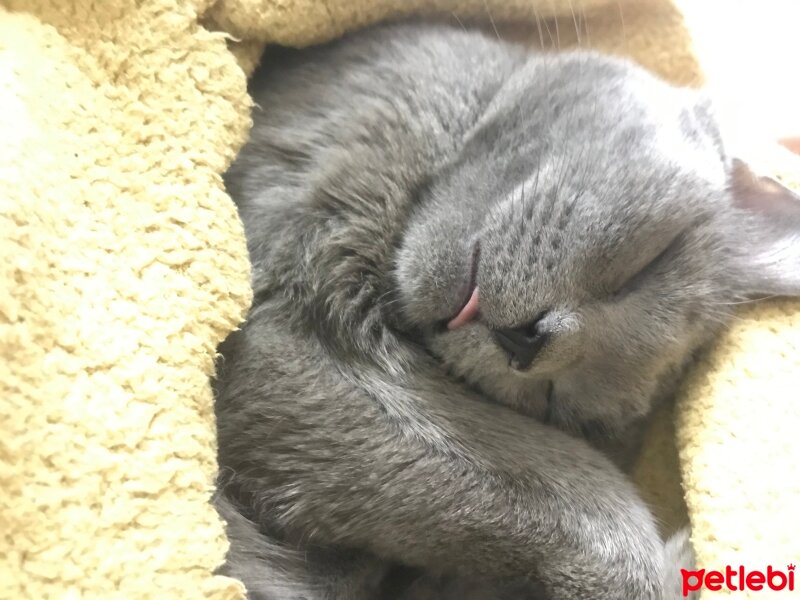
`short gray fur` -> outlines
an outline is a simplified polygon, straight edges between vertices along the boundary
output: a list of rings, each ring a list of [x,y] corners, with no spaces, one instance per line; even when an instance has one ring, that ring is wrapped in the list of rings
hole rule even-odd
[[[762,294],[800,294],[800,206],[784,192],[768,193],[726,154],[708,102],[696,92],[670,87],[629,62],[586,51],[541,55],[482,35],[435,25],[404,24],[371,29],[319,48],[272,54],[251,85],[256,108],[251,139],[225,177],[246,228],[256,299],[245,325],[222,345],[215,386],[221,472],[217,505],[227,521],[232,548],[224,571],[244,580],[252,599],[547,598],[554,600],[676,598],[678,566],[691,563],[686,538],[664,544],[647,508],[621,468],[647,414],[672,391],[687,360],[729,319],[732,304]],[[491,332],[532,322],[540,316],[548,341],[529,369],[515,370]],[[464,302],[475,248],[481,317],[451,332],[445,326]]]

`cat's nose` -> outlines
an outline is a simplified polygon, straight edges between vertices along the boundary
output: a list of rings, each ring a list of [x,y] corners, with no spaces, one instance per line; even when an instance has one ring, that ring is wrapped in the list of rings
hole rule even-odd
[[[550,332],[543,328],[541,322],[546,313],[542,313],[535,321],[519,327],[495,329],[493,335],[498,345],[509,354],[511,367],[522,370],[529,367],[550,338]]]

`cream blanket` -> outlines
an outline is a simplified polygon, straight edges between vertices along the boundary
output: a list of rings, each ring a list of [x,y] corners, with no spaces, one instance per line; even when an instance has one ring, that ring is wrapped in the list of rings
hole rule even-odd
[[[0,554],[0,598],[242,598],[239,583],[213,574],[227,548],[220,523],[207,502],[214,476],[214,424],[209,384],[216,344],[241,321],[251,298],[243,231],[219,177],[247,136],[249,122],[245,72],[252,68],[265,40],[304,46],[389,16],[424,12],[494,22],[503,34],[530,40],[537,18],[559,17],[545,22],[545,45],[580,43],[631,56],[671,80],[694,85],[702,80],[699,64],[728,64],[713,35],[730,26],[730,3],[711,0],[688,2],[685,18],[673,0],[353,0],[0,0],[0,220],[2,224],[0,276],[0,488]],[[800,478],[796,459],[800,454],[800,312],[796,303],[776,302],[748,310],[693,372],[682,393],[675,437],[668,414],[653,433],[638,475],[647,496],[668,524],[681,521],[681,479],[701,564],[716,568],[743,563],[754,568],[800,560]],[[737,70],[712,80],[730,99],[747,86],[742,63]],[[767,165],[791,178],[800,175],[790,158],[768,152]],[[757,8],[768,32],[783,21],[764,1]],[[763,56],[750,66],[754,74],[775,57]],[[749,38],[748,57],[763,47]],[[747,15],[741,26],[760,31]]]

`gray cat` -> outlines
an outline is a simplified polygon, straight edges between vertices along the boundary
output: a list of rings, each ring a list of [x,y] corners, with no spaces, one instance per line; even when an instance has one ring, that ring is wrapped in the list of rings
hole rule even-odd
[[[800,294],[800,204],[784,187],[755,177],[727,154],[707,103],[698,93],[669,86],[628,62],[584,51],[545,56],[472,32],[435,25],[406,24],[375,28],[319,48],[274,53],[252,83],[257,108],[252,136],[225,178],[247,230],[255,298],[247,323],[221,346],[216,385],[220,466],[218,509],[227,521],[231,547],[225,572],[242,579],[254,599],[488,598],[525,597],[559,600],[677,598],[680,565],[691,562],[685,537],[664,544],[647,508],[624,473],[644,419],[672,390],[687,361],[728,319],[733,304],[758,295]]]

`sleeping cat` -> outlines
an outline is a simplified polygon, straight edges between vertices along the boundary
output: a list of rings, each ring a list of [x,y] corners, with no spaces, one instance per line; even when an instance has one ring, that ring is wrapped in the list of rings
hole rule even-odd
[[[685,538],[662,542],[652,517],[624,473],[644,418],[671,393],[686,362],[729,318],[731,304],[760,295],[800,294],[800,205],[787,189],[756,177],[727,154],[707,103],[698,93],[669,86],[628,62],[583,51],[546,56],[475,33],[434,25],[406,24],[375,28],[322,47],[273,55],[251,84],[256,108],[251,139],[225,178],[246,227],[255,299],[246,324],[222,345],[216,384],[220,474],[217,506],[227,523],[231,546],[225,572],[244,580],[251,598],[288,600],[418,598],[677,599],[678,569],[688,558]]]

